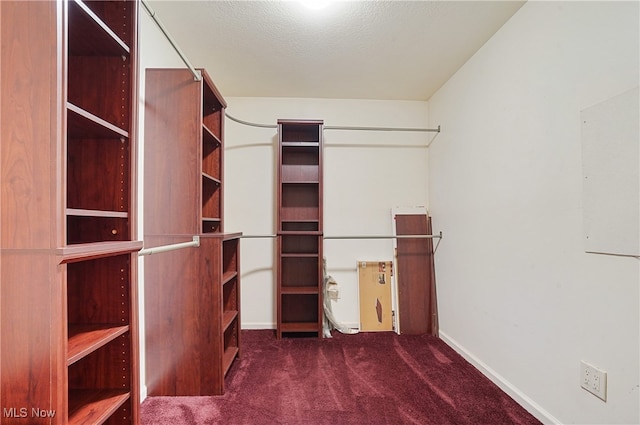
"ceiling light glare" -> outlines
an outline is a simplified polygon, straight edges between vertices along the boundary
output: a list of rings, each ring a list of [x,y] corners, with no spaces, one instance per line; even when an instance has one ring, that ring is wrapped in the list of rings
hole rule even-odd
[[[332,3],[333,3],[333,0],[299,0],[303,5],[310,9],[314,10],[318,10],[323,9],[327,7]]]

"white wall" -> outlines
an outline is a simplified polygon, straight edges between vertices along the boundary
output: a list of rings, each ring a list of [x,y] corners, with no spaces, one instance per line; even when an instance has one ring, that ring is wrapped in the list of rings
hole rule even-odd
[[[409,133],[324,130],[324,235],[351,235],[392,234],[390,209],[394,206],[427,206],[427,144],[431,138],[430,133]],[[277,133],[275,129],[250,127],[227,120],[225,131],[225,231],[241,231],[246,235],[263,235],[276,233],[276,193]],[[427,102],[270,98],[226,98],[228,104],[227,113],[236,118],[256,123],[275,125],[278,119],[322,119],[327,126],[427,127]],[[273,265],[275,243],[273,239],[247,239],[242,240],[241,260],[242,328],[275,328],[276,317],[275,280]],[[356,266],[357,260],[392,260],[393,249],[390,241],[361,240],[357,241],[331,240],[324,244],[328,271],[339,283],[340,299],[332,305],[338,321],[355,328],[359,325],[358,292]]]
[[[324,225],[326,235],[363,234],[391,234],[390,207],[427,205],[427,144],[432,138],[431,133],[413,133],[342,131],[326,130],[325,134]],[[225,125],[225,172],[224,181],[225,231],[241,231],[247,235],[274,234],[276,226],[276,192],[277,130],[245,126],[227,119]],[[226,98],[230,115],[244,120],[275,125],[278,118],[322,118],[327,125],[425,127],[427,123],[427,103],[420,102],[300,99]],[[241,243],[241,316],[243,328],[275,328],[274,239],[243,239]],[[339,282],[340,298],[333,306],[337,319],[356,328],[359,324],[356,265],[357,260],[391,260],[393,252],[390,241],[326,241],[325,249],[329,273]],[[138,200],[139,204],[139,240],[143,240],[144,156],[144,77],[146,68],[184,68],[184,65],[147,13],[141,9],[140,22],[139,176]],[[146,398],[144,344],[144,256],[139,262],[142,399]]]
[[[442,125],[443,131],[429,149],[429,201],[436,230],[445,234],[436,256],[441,335],[546,422],[588,424],[639,423],[639,292],[640,270],[638,258],[585,254],[583,243],[583,212],[581,158],[580,111],[639,85],[639,2],[529,2],[453,77],[429,101],[430,125]],[[582,359],[608,371],[608,397],[605,403],[579,387],[579,366]]]

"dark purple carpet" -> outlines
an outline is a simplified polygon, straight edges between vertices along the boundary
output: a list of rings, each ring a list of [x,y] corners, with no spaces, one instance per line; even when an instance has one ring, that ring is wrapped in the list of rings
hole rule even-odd
[[[389,332],[346,335],[335,332],[332,339],[275,339],[274,331],[242,331],[242,358],[236,362],[227,376],[225,395],[215,397],[149,397],[143,403],[141,409],[141,424],[146,425],[244,424],[251,425],[275,424],[318,425],[411,424],[422,425],[473,424],[510,424],[527,425],[540,423],[465,360],[439,339],[426,335],[398,335]]]

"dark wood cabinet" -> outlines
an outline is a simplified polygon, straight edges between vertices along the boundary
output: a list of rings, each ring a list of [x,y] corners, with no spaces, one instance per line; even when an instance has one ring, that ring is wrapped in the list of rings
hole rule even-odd
[[[323,315],[322,296],[323,271],[322,168],[322,121],[278,120],[279,145],[278,166],[278,205],[277,216],[278,224],[277,247],[277,338],[288,334],[321,336]]]
[[[138,422],[139,384],[137,312],[137,252],[143,244],[135,240],[135,197],[137,42],[138,3],[134,1],[91,1],[69,0],[53,2],[0,2],[2,54],[1,62],[1,153],[2,163],[1,277],[0,338],[2,423],[59,424],[93,423],[130,424]]]
[[[145,105],[145,230],[145,247],[149,248],[189,241],[195,235],[200,236],[200,246],[145,257],[145,280],[146,372],[149,395],[218,395],[224,393],[224,378],[240,351],[240,233],[223,233],[223,175],[224,110],[227,105],[204,69],[200,71],[203,80],[196,81],[190,71],[183,69],[147,69],[146,74]]]

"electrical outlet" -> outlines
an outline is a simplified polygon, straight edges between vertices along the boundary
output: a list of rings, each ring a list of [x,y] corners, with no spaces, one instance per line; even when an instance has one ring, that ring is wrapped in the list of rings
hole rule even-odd
[[[583,361],[581,363],[581,387],[585,389],[605,401],[606,401],[607,373]]]

